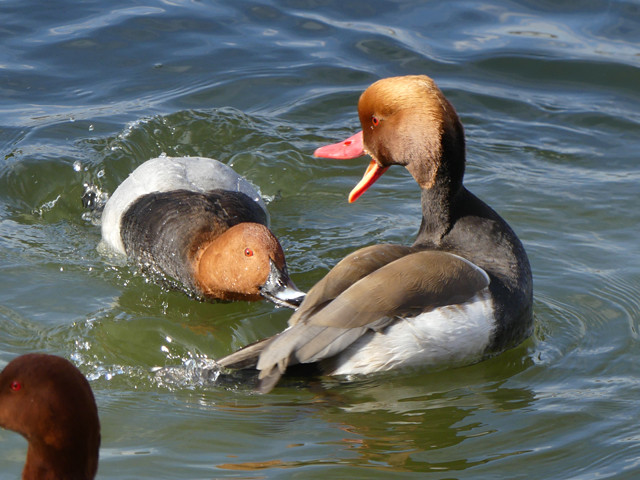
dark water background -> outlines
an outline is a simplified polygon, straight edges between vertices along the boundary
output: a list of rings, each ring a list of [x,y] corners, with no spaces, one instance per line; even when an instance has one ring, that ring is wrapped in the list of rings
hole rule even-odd
[[[291,0],[283,2],[0,0],[0,365],[30,350],[53,353],[72,359],[92,381],[103,425],[99,479],[317,478],[546,479],[640,478],[640,269],[639,244],[640,7],[637,2],[608,1],[452,2]],[[466,128],[468,150],[467,187],[506,217],[525,245],[534,271],[536,335],[521,347],[479,365],[441,373],[386,374],[357,380],[287,385],[261,397],[240,381],[217,386],[191,377],[176,385],[154,381],[153,366],[189,365],[192,358],[215,358],[283,328],[290,313],[265,304],[203,304],[151,283],[127,266],[113,265],[96,251],[100,230],[82,217],[82,182],[91,181],[110,193],[139,164],[160,154],[209,156],[226,162],[255,183],[269,200],[273,229],[284,244],[294,281],[306,290],[354,248],[382,242],[412,243],[420,221],[419,188],[403,168],[393,168],[355,204],[346,203],[347,193],[362,175],[367,160],[340,162],[312,158],[314,148],[357,131],[356,102],[361,91],[378,78],[418,73],[432,76],[456,107]],[[0,479],[19,478],[27,443],[15,433],[0,430]]]

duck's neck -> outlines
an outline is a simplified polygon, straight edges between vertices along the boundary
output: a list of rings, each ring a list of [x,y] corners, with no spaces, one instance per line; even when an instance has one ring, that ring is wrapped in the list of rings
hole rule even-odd
[[[453,184],[445,180],[437,179],[430,188],[422,188],[421,202],[422,206],[422,221],[418,235],[416,239],[415,244],[439,246],[444,238],[451,230],[453,226],[452,215],[452,206],[459,196],[463,193],[464,189],[461,183],[457,183]]]
[[[42,446],[38,447],[30,443],[28,449],[26,462],[22,475],[22,480],[56,480],[61,479],[86,480],[92,480],[95,476],[97,470],[98,456],[97,450],[92,454],[88,454],[89,445],[85,445],[76,449],[71,452],[67,452]]]

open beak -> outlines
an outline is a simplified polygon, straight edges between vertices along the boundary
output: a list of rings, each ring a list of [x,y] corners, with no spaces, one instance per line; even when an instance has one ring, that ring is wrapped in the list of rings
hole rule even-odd
[[[290,308],[295,310],[302,302],[307,294],[300,291],[289,277],[286,268],[281,271],[271,259],[270,261],[270,272],[266,282],[260,288],[260,294],[265,298],[273,302],[278,306]]]
[[[363,132],[361,131],[351,137],[341,142],[318,148],[314,153],[314,156],[323,158],[348,159],[357,158],[366,154],[363,143]]]
[[[319,148],[314,152],[314,156],[323,158],[346,159],[356,158],[366,154],[363,143],[363,132],[361,131],[351,137],[341,142]],[[372,159],[362,179],[349,194],[349,203],[352,203],[364,193],[389,167],[380,167],[376,161]]]

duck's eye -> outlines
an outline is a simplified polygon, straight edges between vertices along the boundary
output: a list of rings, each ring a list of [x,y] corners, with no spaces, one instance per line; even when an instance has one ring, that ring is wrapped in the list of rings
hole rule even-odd
[[[13,381],[10,386],[11,390],[15,391],[19,391],[22,387],[20,382],[18,381]]]
[[[378,126],[379,124],[379,120],[376,116],[372,117],[372,123],[374,126]]]
[[[245,256],[250,257],[252,257],[254,254],[253,250],[250,248],[246,248],[244,252]]]

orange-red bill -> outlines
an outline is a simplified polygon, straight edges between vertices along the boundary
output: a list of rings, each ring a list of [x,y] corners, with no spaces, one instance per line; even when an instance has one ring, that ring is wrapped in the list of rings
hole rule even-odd
[[[350,204],[356,200],[379,178],[384,174],[389,167],[380,167],[375,160],[372,159],[362,179],[350,193],[348,199]]]
[[[363,144],[363,134],[361,130],[360,132],[341,142],[334,144],[318,148],[314,153],[314,156],[323,158],[346,159],[350,159],[359,157],[365,155]]]

